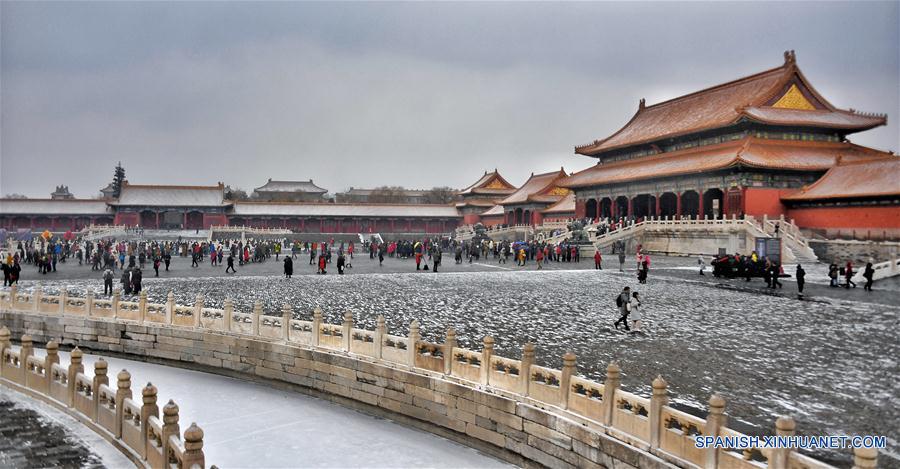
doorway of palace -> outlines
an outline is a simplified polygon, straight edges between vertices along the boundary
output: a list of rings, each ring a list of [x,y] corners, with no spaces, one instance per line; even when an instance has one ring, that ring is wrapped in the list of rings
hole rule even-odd
[[[677,195],[671,192],[667,192],[660,195],[660,211],[659,215],[665,217],[674,217],[677,213]]]
[[[721,218],[724,212],[724,195],[723,191],[717,188],[708,189],[704,194],[704,216],[714,219]]]
[[[198,211],[191,211],[186,214],[185,229],[192,230],[196,230],[203,229],[203,214]]]
[[[605,198],[601,199],[600,204],[600,217],[605,219],[612,217],[612,200],[606,196]]]
[[[681,197],[682,205],[681,214],[686,216],[697,217],[699,213],[699,201],[700,203],[699,194],[695,191],[691,190],[683,193]]]
[[[595,219],[599,217],[598,210],[598,204],[596,199],[588,199],[585,203],[585,209],[584,216]]]
[[[632,203],[633,216],[637,219],[642,219],[651,216],[655,215],[656,196],[647,194],[641,194],[633,198]]]
[[[139,223],[141,227],[147,228],[154,229],[158,228],[157,223],[157,213],[149,210],[145,210],[140,212],[139,219]]]
[[[625,217],[629,215],[628,207],[628,203],[629,199],[625,196],[618,196],[615,201],[616,205],[616,217]]]

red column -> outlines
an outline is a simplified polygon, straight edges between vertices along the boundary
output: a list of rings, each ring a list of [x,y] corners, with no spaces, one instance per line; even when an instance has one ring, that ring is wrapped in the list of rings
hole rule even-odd
[[[183,215],[183,224],[182,228],[185,229],[187,229],[188,223],[188,215],[186,211]]]
[[[611,202],[612,202],[610,207],[611,217],[612,218],[614,219],[618,217],[617,198],[611,198]]]
[[[730,190],[723,191],[722,204],[722,210],[723,218],[728,218],[729,214],[729,207],[730,209],[729,198]]]
[[[633,214],[633,198],[629,197],[628,197],[627,210],[627,214],[630,218]]]
[[[655,216],[659,217],[661,214],[661,204],[660,199],[662,194],[656,194],[655,199]]]
[[[676,193],[676,216],[681,216],[682,214],[682,193]]]

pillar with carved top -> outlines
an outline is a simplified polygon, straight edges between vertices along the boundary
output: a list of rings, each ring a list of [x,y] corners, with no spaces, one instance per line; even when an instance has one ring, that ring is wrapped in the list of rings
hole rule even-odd
[[[493,354],[494,344],[495,342],[493,336],[485,336],[483,340],[483,344],[482,359],[480,369],[480,383],[488,386],[490,378],[490,371],[492,367],[491,361]]]
[[[620,381],[621,371],[619,365],[615,362],[611,362],[607,368],[606,379],[604,382],[604,388],[602,400],[603,411],[602,416],[602,423],[608,426],[612,425],[613,418],[613,414],[615,410],[615,395],[620,385]]]
[[[719,435],[721,429],[725,427],[727,419],[724,412],[725,400],[717,394],[713,394],[710,398],[709,403],[709,412],[707,416],[703,435],[715,437]],[[718,466],[719,449],[713,445],[709,445],[706,449],[706,454],[705,459],[707,468],[714,468]]]
[[[417,346],[420,339],[420,326],[418,320],[413,320],[409,326],[409,330],[407,352],[408,356],[407,361],[408,366],[413,367],[415,366],[416,357],[418,352]]]
[[[457,338],[455,328],[448,328],[443,347],[444,369],[444,375],[452,375],[453,350],[457,345]]]
[[[563,358],[563,365],[561,373],[559,388],[560,393],[559,400],[561,409],[568,409],[568,400],[570,392],[570,386],[571,378],[576,366],[576,355],[571,352],[567,352]]]
[[[125,368],[117,374],[117,386],[115,399],[116,415],[115,434],[117,438],[121,438],[122,432],[122,424],[124,417],[124,400],[127,398],[132,398],[131,383],[131,375]]]
[[[140,427],[142,440],[145,446],[143,454],[148,454],[148,449],[146,445],[148,445],[148,421],[151,416],[158,417],[159,413],[159,409],[157,403],[157,388],[148,382],[141,392],[142,396],[141,419],[141,423]]]
[[[353,318],[352,313],[348,311],[344,313],[342,325],[342,348],[345,352],[349,352],[352,338]]]
[[[67,400],[66,404],[70,407],[74,407],[74,399],[76,379],[76,374],[84,372],[83,362],[82,364],[83,356],[82,351],[77,347],[70,353],[70,364],[68,368],[67,381]]]
[[[172,434],[180,438],[179,415],[179,408],[171,398],[163,408],[162,427],[161,432],[163,452],[164,458],[168,459],[169,451],[169,438]]]
[[[182,463],[182,467],[191,468],[197,467],[201,468],[205,467],[205,458],[203,450],[203,441],[204,433],[200,427],[193,421],[189,428],[184,431],[184,451]]]
[[[519,386],[520,393],[524,396],[528,396],[530,391],[531,371],[531,367],[534,363],[535,355],[535,345],[529,342],[524,345],[522,355],[521,364],[521,368],[519,376],[520,381]]]
[[[650,449],[651,451],[659,447],[663,431],[662,412],[662,408],[668,404],[667,387],[666,381],[659,375],[652,381],[652,393],[648,415],[650,430]]]
[[[52,370],[54,364],[59,364],[58,343],[51,340],[46,345],[46,356],[44,364],[45,368],[46,389],[49,391],[51,388],[51,384],[53,379]],[[2,349],[2,345],[0,345],[0,349]],[[1,336],[0,340],[2,340]]]

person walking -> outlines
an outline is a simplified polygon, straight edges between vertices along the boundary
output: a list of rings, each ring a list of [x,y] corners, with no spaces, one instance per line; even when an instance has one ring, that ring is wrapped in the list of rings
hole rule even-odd
[[[104,296],[111,296],[113,292],[113,272],[108,266],[103,273],[104,289]]]
[[[829,265],[829,269],[828,274],[830,281],[830,287],[838,287],[838,268],[837,264],[833,262]]]
[[[438,267],[440,266],[442,259],[442,251],[438,247],[433,254],[432,256],[433,264],[433,272],[436,273],[438,272]]]
[[[633,292],[632,297],[631,308],[628,316],[633,330],[632,332],[641,332],[642,325],[641,308],[642,304],[640,300],[638,292]]]
[[[342,251],[341,251],[338,256],[336,264],[338,272],[339,275],[343,275],[346,261],[346,259]]]
[[[783,288],[782,284],[779,280],[779,278],[782,273],[780,264],[776,262],[770,263],[770,270],[771,282],[772,288]]]
[[[326,258],[324,254],[320,254],[318,258],[318,273],[324,275],[326,274]]]
[[[806,272],[799,263],[796,267],[795,275],[798,289],[798,293],[800,297],[803,297],[803,291],[805,283],[805,276]]]
[[[171,261],[171,254],[167,249],[164,255],[163,254],[163,259],[165,266],[165,271],[168,272]]]
[[[624,252],[624,248],[619,251],[618,258],[620,267],[619,270],[620,272],[624,272],[624,265],[626,260],[626,256]]]
[[[284,273],[286,278],[289,279],[292,277],[293,271],[293,265],[291,257],[287,256],[286,255],[283,262],[284,264]]]
[[[155,277],[159,277],[160,258],[157,255],[153,260],[153,268],[155,272]]]
[[[543,250],[542,249],[538,249],[535,257],[537,266],[537,270],[542,270],[542,266],[544,258]]]
[[[595,270],[602,270],[602,256],[599,249],[597,249],[593,257],[594,258]]]
[[[854,273],[853,269],[852,262],[848,260],[846,264],[844,274],[846,282],[845,284],[845,288],[849,289],[851,285],[856,289],[856,284],[852,280]]]
[[[698,257],[699,273],[700,276],[704,276],[705,274],[706,261],[703,255],[701,253]]]
[[[628,322],[628,315],[631,309],[631,296],[630,287],[625,286],[620,294],[616,298],[616,303],[620,316],[618,320],[614,322],[614,326],[617,331],[619,328],[619,324],[623,323],[626,331],[630,330]]]
[[[131,274],[131,268],[126,268],[123,272],[121,277],[120,282],[122,286],[123,293],[126,295],[130,295],[132,291]]]
[[[236,273],[236,270],[234,266],[234,255],[232,254],[231,253],[227,259],[227,266],[225,272],[225,273],[229,273],[229,269],[232,273]]]
[[[863,277],[867,280],[864,286],[864,290],[871,292],[872,290],[872,286],[874,274],[875,273],[872,262],[868,262],[865,267],[863,274]]]

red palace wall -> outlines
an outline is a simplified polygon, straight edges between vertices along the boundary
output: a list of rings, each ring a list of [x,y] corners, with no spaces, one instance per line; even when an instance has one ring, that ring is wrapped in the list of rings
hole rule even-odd
[[[470,225],[472,225],[477,223],[481,221],[481,215],[477,214],[467,214],[463,216],[463,224]]]
[[[140,214],[136,212],[120,212],[115,215],[114,224],[119,225],[127,225],[132,226],[140,224]]]
[[[586,201],[581,199],[576,198],[575,209],[575,217],[578,218],[583,218],[586,216],[585,209],[585,205]]]
[[[488,216],[480,218],[483,225],[488,227],[505,223],[505,215],[498,215],[496,216]]]
[[[770,218],[785,214],[785,208],[780,200],[781,196],[796,192],[796,189],[751,188],[746,188],[744,195],[744,207],[743,211],[745,215],[749,215],[761,218],[764,215],[768,215]]]
[[[203,229],[209,229],[213,225],[228,225],[228,219],[225,214],[203,214]]]
[[[851,207],[830,207],[789,209],[786,216],[794,220],[799,227],[816,228],[877,229],[900,229],[900,207],[896,206],[866,207],[862,206],[855,206]]]

